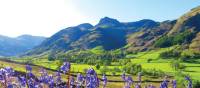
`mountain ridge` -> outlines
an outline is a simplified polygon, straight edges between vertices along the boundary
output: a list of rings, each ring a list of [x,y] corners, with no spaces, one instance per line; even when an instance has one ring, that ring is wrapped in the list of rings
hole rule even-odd
[[[0,35],[0,56],[13,56],[18,55],[27,51],[28,50],[29,50],[38,45],[45,39],[45,37],[37,36],[27,35],[23,35],[16,37],[12,38],[14,37],[3,36],[5,35]]]
[[[175,20],[169,20],[161,22],[153,21],[155,20],[145,19],[133,22],[121,22],[116,19],[107,17],[101,18],[99,22],[95,25],[93,26],[89,24],[84,24],[88,26],[83,27],[84,31],[79,28],[80,25],[75,26],[64,29],[56,33],[51,37],[46,40],[45,39],[46,43],[43,42],[42,44],[26,53],[25,55],[29,55],[40,54],[44,52],[49,51],[66,52],[70,50],[88,50],[97,47],[101,46],[102,48],[103,49],[107,51],[119,49],[124,49],[129,52],[145,51],[157,48],[168,47],[175,45],[187,45],[189,49],[193,49],[199,47],[197,43],[200,39],[199,37],[200,21],[198,20],[200,17],[199,12],[200,14],[200,7],[197,7],[188,12],[179,18]]]

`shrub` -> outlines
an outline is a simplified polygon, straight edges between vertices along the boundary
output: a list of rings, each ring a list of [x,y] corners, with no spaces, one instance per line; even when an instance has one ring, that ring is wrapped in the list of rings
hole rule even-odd
[[[181,51],[177,50],[168,50],[170,51],[166,51],[159,54],[161,55],[158,55],[162,58],[166,59],[173,58],[177,58],[181,56]]]
[[[121,71],[118,67],[114,67],[113,70],[116,72],[121,72]]]
[[[154,59],[147,59],[147,63],[149,63]]]
[[[98,71],[100,69],[100,65],[98,64],[95,66]]]
[[[166,73],[160,70],[152,69],[147,69],[149,70],[144,70],[142,71],[143,75],[145,75],[157,77],[162,77],[166,75]]]
[[[200,88],[200,81],[195,81],[193,85],[193,88]]]
[[[175,71],[180,70],[181,70],[185,69],[185,65],[182,64],[178,61],[173,61],[172,60],[171,65],[173,69],[174,67]]]

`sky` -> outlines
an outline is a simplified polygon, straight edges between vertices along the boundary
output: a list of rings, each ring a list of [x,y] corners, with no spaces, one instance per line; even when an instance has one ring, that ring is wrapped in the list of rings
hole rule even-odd
[[[200,0],[0,0],[0,35],[10,36],[11,37],[15,37],[24,34],[29,34],[37,36],[44,36],[49,37],[60,30],[71,26],[75,26],[82,23],[90,23],[94,25],[97,24],[100,19],[106,16],[117,19],[122,22],[128,22],[137,21],[143,19],[151,19],[157,21],[173,20],[176,19],[191,9],[200,5]]]

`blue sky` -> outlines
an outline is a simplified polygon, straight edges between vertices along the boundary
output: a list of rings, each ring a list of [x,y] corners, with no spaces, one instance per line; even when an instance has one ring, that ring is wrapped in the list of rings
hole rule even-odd
[[[191,9],[200,5],[200,0],[0,0],[0,35],[4,35],[14,37],[24,34],[28,34],[40,36],[46,36],[48,37],[52,35],[62,29],[70,26],[74,26],[83,23],[89,23],[96,24],[102,18],[106,16],[117,19],[122,22],[126,22],[135,21],[143,19],[150,19],[158,21],[171,20],[176,19]]]
[[[80,11],[85,14],[96,20],[100,19],[102,17],[107,16],[111,17],[116,18],[122,21],[134,21],[144,19],[152,19],[158,21],[171,20],[175,19],[179,17],[191,9],[199,5],[200,5],[200,0],[74,0],[73,2]]]

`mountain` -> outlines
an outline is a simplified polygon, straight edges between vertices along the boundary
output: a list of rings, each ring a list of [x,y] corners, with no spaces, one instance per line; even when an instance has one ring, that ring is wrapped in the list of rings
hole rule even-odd
[[[81,24],[77,26],[71,27],[69,27],[58,32],[53,35],[49,38],[48,38],[44,41],[38,46],[34,49],[26,53],[26,55],[37,54],[41,54],[42,52],[54,50],[59,51],[66,51],[71,49],[74,48],[69,45],[73,44],[71,43],[77,41],[79,38],[86,34],[90,32],[90,30],[89,29],[93,27],[91,24],[85,23],[83,24]]]
[[[161,22],[157,22],[149,19],[144,19],[139,21],[131,22],[121,22],[116,19],[111,18],[107,17],[102,18],[96,25],[92,26],[91,24],[87,23],[78,25],[73,27],[69,27],[60,31],[56,33],[52,36],[44,41],[40,45],[26,53],[25,55],[35,55],[44,53],[49,51],[60,52],[67,52],[71,50],[88,50],[92,49],[96,47],[102,47],[102,49],[109,51],[109,50],[124,49],[127,51],[133,52],[138,51],[143,51],[158,48],[169,47],[175,45],[183,45],[188,47],[188,49],[200,51],[200,45],[199,47],[200,37],[200,7],[196,7],[176,20],[169,20]]]
[[[200,13],[199,15],[200,11],[200,7],[198,7],[191,9],[191,10],[179,18],[178,17],[177,21],[170,31],[165,35],[156,41],[155,45],[159,47],[167,47],[175,45],[183,45],[187,47],[187,49],[192,50],[190,51],[194,51],[198,53],[199,53],[200,49],[199,45],[200,37]]]
[[[122,26],[122,24],[117,20],[112,18],[106,17],[102,18],[101,18],[99,22],[96,26],[100,27],[98,26],[105,27],[107,26],[108,27],[118,26]]]
[[[22,53],[27,51],[28,50],[29,50],[38,45],[46,38],[43,37],[36,36],[26,35],[22,35],[18,37],[14,38],[12,38],[5,36],[0,35],[0,56],[14,56]]]
[[[104,50],[113,50],[117,49],[122,48],[127,44],[127,39],[128,35],[134,33],[134,32],[138,32],[143,30],[147,30],[156,26],[158,26],[159,22],[156,22],[152,20],[143,20],[135,22],[126,22],[128,23],[120,22],[115,19],[107,17],[105,17],[101,19],[97,25],[93,26],[87,23],[85,24],[81,24],[77,26],[67,28],[60,31],[54,34],[54,35],[47,39],[40,45],[26,53],[26,55],[35,55],[40,54],[47,51],[56,51],[61,52],[59,51],[65,52],[71,50],[85,50],[94,48],[99,46],[103,47]]]
[[[127,38],[128,44],[126,47],[127,50],[130,51],[143,51],[148,50],[154,48],[153,45],[159,38],[167,34],[171,29],[175,23],[177,21],[166,21],[158,23],[157,22],[156,26],[154,26],[152,27],[151,25],[145,28],[148,28],[145,30],[141,30],[141,31],[130,34]]]

